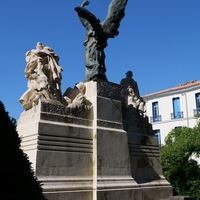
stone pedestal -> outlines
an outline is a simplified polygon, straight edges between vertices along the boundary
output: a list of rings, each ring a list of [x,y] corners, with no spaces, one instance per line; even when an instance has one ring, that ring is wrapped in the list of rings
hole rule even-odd
[[[19,120],[17,129],[20,136],[22,136],[22,149],[28,154],[36,175],[43,184],[44,193],[48,200],[65,200],[67,199],[86,200],[157,200],[167,198],[172,195],[172,189],[170,185],[163,176],[159,153],[158,142],[155,136],[132,132],[127,132],[123,129],[121,104],[120,95],[120,86],[116,84],[98,80],[85,83],[87,100],[91,102],[93,106],[87,118],[79,117],[66,114],[66,108],[63,104],[41,102],[36,106],[29,110],[22,113]]]
[[[168,199],[170,200],[196,200],[192,197],[186,196],[173,196]]]

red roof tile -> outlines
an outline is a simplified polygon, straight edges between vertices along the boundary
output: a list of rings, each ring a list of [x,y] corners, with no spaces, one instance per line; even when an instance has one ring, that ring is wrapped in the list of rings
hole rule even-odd
[[[160,94],[172,91],[174,91],[187,88],[197,85],[200,85],[200,81],[194,80],[190,81],[189,81],[178,85],[178,86],[164,90],[157,92],[145,95],[144,95],[145,97],[150,96],[157,94]]]

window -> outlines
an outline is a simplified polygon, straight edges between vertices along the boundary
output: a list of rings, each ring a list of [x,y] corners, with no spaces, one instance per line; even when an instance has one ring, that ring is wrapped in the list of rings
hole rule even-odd
[[[196,114],[200,114],[200,93],[196,93],[195,95],[196,103]]]
[[[172,115],[173,119],[182,118],[182,112],[180,110],[180,99],[178,96],[177,98],[173,98],[173,117]]]
[[[158,102],[153,102],[152,105],[153,121],[154,122],[159,121],[159,111]]]
[[[154,130],[154,134],[158,139],[158,143],[160,147],[161,145],[161,138],[160,129],[156,129],[158,130]]]

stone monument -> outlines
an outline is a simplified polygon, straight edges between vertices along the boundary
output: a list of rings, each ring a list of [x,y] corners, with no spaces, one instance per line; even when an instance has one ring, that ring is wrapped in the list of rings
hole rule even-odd
[[[104,56],[100,58],[100,62],[94,65],[94,71],[90,72],[86,69],[86,78],[84,82],[80,82],[72,88],[70,86],[62,95],[61,86],[61,73],[63,69],[59,64],[59,57],[51,48],[41,43],[37,43],[36,49],[26,52],[26,62],[25,75],[28,80],[28,90],[21,96],[20,101],[24,109],[20,116],[17,129],[22,139],[22,149],[27,153],[32,164],[36,175],[43,185],[43,191],[48,200],[65,200],[67,199],[86,200],[158,200],[165,199],[172,195],[172,188],[163,176],[157,137],[153,135],[152,128],[145,113],[145,103],[139,93],[138,84],[132,79],[132,70],[126,73],[126,78],[122,79],[120,84],[109,82],[105,74]],[[92,23],[97,19],[92,16],[88,18],[88,11],[83,8],[89,2],[85,1],[82,6],[75,8],[80,16]],[[121,9],[120,20],[124,15],[124,9],[127,1],[119,0],[113,0],[109,8]],[[97,56],[104,55],[101,42],[100,47],[101,51],[97,51],[97,46],[91,46]],[[103,71],[98,69],[103,62]],[[92,31],[91,36],[94,42],[93,34],[97,34]],[[89,61],[86,59],[86,68]],[[97,28],[103,24],[98,23]],[[86,56],[88,51],[92,52],[86,48]],[[98,29],[103,35],[108,33],[103,33]]]

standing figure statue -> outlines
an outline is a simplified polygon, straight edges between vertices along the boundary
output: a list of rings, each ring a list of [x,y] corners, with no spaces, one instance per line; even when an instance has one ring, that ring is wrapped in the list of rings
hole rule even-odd
[[[102,22],[91,13],[91,12],[84,8],[84,6],[89,5],[89,1],[84,1],[81,6],[75,8],[75,10],[78,14],[80,20],[83,25],[86,29],[86,38],[84,42],[85,50],[85,54],[84,58],[86,70],[85,81],[89,81],[96,78],[102,79],[107,81],[106,72],[104,48],[107,46],[107,42],[108,38],[113,38],[119,34],[118,29],[120,25],[120,22],[124,16],[125,7],[128,1],[129,0],[112,0],[109,6],[108,13],[106,19]]]
[[[132,71],[127,71],[126,74],[126,78],[124,78],[120,81],[120,85],[123,87],[121,88],[129,91],[129,93],[132,93],[132,96],[138,99],[140,99],[140,97],[138,85],[136,81],[132,78],[133,76],[133,75]]]
[[[143,133],[147,133],[152,134],[153,132],[151,124],[148,122],[148,118],[145,113],[146,113],[145,106],[145,102],[141,96],[140,95],[138,86],[137,82],[133,79],[133,75],[132,71],[127,71],[126,73],[126,77],[121,79],[120,83],[121,87],[122,112],[123,118],[124,129],[130,131],[135,131]]]

